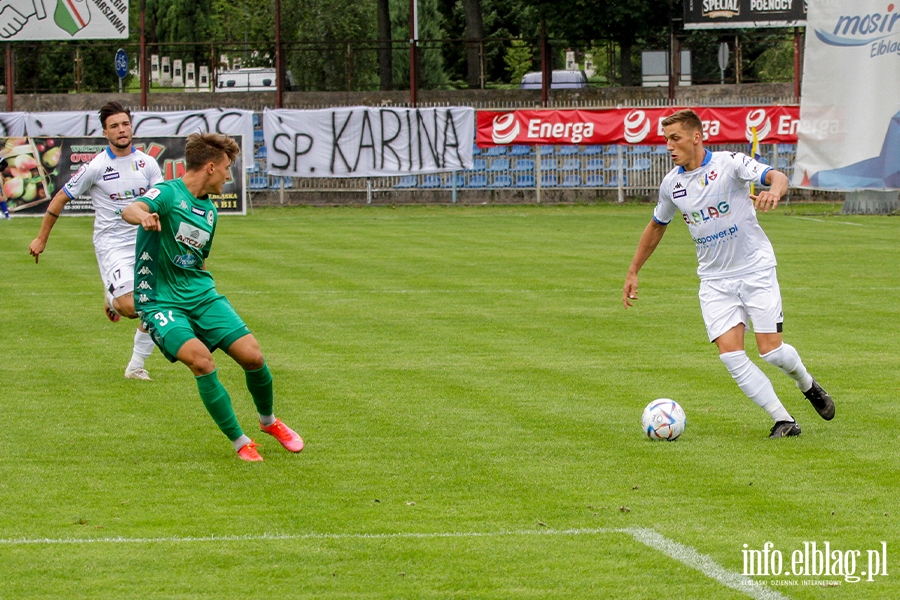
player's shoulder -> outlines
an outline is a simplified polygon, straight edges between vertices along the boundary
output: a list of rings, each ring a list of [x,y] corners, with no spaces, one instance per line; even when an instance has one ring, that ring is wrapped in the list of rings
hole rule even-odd
[[[100,180],[99,176],[109,164],[108,158],[106,157],[107,151],[103,150],[95,155],[89,160],[82,163],[75,173],[67,181],[66,186],[71,189],[80,185],[92,185]]]
[[[671,194],[671,192],[680,182],[680,176],[682,172],[681,168],[676,166],[672,169],[664,176],[660,186],[661,189]]]
[[[133,156],[135,160],[142,161],[149,165],[158,165],[156,159],[139,148],[135,148],[133,152]]]
[[[83,164],[82,169],[89,170],[95,171],[101,169],[110,164],[109,152],[108,148],[106,148],[94,155],[88,162]]]
[[[712,160],[718,164],[723,165],[733,165],[737,167],[743,166],[747,166],[752,159],[749,156],[742,152],[736,151],[716,151],[712,153]]]
[[[173,187],[174,181],[162,181],[155,184],[146,192],[135,200],[141,200],[143,199],[153,201],[161,202],[175,197],[176,191]]]

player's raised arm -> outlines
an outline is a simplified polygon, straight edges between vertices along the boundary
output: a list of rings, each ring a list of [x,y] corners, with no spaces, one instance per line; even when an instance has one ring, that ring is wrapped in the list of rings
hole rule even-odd
[[[52,229],[65,206],[71,200],[62,188],[55,195],[51,201],[44,215],[38,235],[31,243],[29,247],[29,252],[35,258],[35,262],[38,263],[40,254],[44,251]]]
[[[623,303],[626,308],[633,306],[631,300],[637,300],[638,276],[639,271],[655,250],[666,231],[666,225],[659,224],[654,218],[647,226],[642,234],[634,257],[628,272],[623,289]]]
[[[786,175],[774,169],[769,169],[765,175],[765,184],[771,187],[767,190],[763,190],[758,194],[749,196],[757,209],[767,213],[770,208],[774,210],[777,206],[781,198],[787,193],[789,186],[789,181]]]
[[[162,231],[158,214],[149,212],[149,208],[144,202],[136,201],[126,207],[122,213],[122,218],[127,222],[134,225],[140,225],[145,231]]]

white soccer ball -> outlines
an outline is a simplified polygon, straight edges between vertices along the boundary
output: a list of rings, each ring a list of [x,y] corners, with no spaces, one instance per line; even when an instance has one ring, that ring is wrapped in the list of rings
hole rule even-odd
[[[686,416],[682,407],[672,399],[662,398],[650,402],[644,410],[641,419],[643,430],[651,440],[659,440],[674,441],[683,433],[686,423]]]

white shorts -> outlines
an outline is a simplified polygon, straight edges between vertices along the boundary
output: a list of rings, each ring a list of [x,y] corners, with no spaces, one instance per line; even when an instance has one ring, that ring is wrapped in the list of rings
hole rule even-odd
[[[752,323],[754,333],[778,333],[782,331],[783,317],[781,296],[775,268],[771,268],[735,278],[705,280],[701,281],[699,295],[702,313],[710,343],[741,322],[747,327]]]
[[[130,248],[115,248],[102,251],[96,250],[96,255],[101,276],[106,293],[110,294],[114,299],[133,292],[134,286],[134,265],[135,261],[134,248]]]

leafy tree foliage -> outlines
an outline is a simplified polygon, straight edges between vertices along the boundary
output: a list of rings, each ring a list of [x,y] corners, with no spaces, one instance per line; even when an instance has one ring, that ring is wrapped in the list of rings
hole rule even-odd
[[[572,50],[580,61],[589,51],[602,76],[595,79],[610,85],[640,85],[640,50],[669,48],[670,16],[682,13],[680,0],[417,0],[420,32],[420,85],[425,88],[515,85],[526,71],[540,69],[539,37],[541,21],[545,19],[552,42],[552,68],[562,68],[565,51]],[[281,0],[285,63],[299,90],[350,90],[403,89],[409,86],[409,0]],[[200,65],[218,66],[222,54],[241,58],[242,66],[274,66],[274,0],[145,0],[145,24],[150,51]],[[17,90],[69,92],[76,90],[75,47],[81,56],[78,88],[84,91],[114,91],[119,84],[110,65],[115,42],[47,42],[40,44],[17,43]],[[685,49],[691,50],[695,83],[718,83],[719,75],[716,57],[719,42],[728,41],[734,53],[735,38],[739,38],[742,81],[790,81],[793,75],[793,49],[790,30],[676,31]],[[136,63],[139,34],[139,2],[131,2],[129,43],[120,42]],[[484,37],[480,42],[468,41],[476,31],[479,13]],[[735,81],[734,62],[726,72],[726,81]],[[394,39],[389,52],[384,41],[389,36]]]

